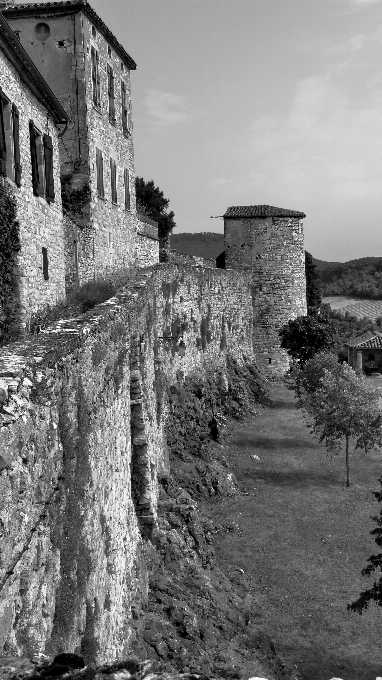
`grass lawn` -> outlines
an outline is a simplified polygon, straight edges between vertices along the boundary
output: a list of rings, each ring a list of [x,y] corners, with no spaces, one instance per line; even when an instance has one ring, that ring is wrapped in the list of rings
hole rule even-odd
[[[357,598],[361,590],[369,586],[371,579],[360,575],[368,557],[379,550],[369,532],[375,526],[369,515],[380,513],[380,507],[371,492],[380,489],[378,478],[382,473],[381,452],[350,454],[350,489],[345,487],[346,478],[344,454],[332,459],[326,456],[325,448],[310,435],[301,414],[295,409],[293,395],[281,384],[273,388],[274,407],[262,410],[256,418],[239,427],[227,449],[227,457],[238,479],[242,493],[235,498],[205,506],[206,512],[220,522],[234,521],[240,526],[237,531],[217,535],[215,545],[220,564],[230,575],[237,569],[243,569],[252,587],[253,607],[251,625],[264,631],[274,639],[276,649],[289,662],[296,665],[306,680],[329,680],[334,677],[350,680],[373,680],[382,675],[382,609],[373,604],[362,616],[346,610],[346,604]]]

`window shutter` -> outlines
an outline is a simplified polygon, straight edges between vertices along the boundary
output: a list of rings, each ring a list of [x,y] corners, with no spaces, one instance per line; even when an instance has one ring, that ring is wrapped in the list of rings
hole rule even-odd
[[[103,158],[102,151],[96,148],[96,159],[97,181],[97,194],[99,198],[104,198],[104,194],[103,173]]]
[[[15,182],[18,187],[21,183],[21,174],[22,168],[20,162],[20,154],[19,131],[19,112],[17,107],[13,103],[12,108],[13,137],[14,147],[14,153],[15,175]]]
[[[49,204],[55,200],[54,182],[53,159],[53,151],[52,138],[48,135],[44,134],[44,151],[45,169],[46,191],[46,199]]]
[[[6,145],[4,125],[3,104],[2,93],[0,89],[0,174],[6,175],[6,164],[7,158]]]
[[[93,100],[93,101],[96,105],[97,101],[97,85],[96,68],[96,64],[95,51],[94,47],[91,47],[91,56],[92,78]]]
[[[40,195],[40,190],[39,173],[37,153],[36,140],[36,134],[33,120],[29,120],[30,138],[31,159],[32,167],[32,179],[33,191],[36,196]]]
[[[112,201],[115,205],[117,202],[117,196],[116,175],[116,163],[114,159],[110,158],[110,163],[111,181],[111,185]]]
[[[124,170],[124,174],[125,194],[125,210],[130,210],[130,202],[131,204],[130,197],[130,188],[129,171],[126,167]]]
[[[95,54],[96,56],[96,80],[97,84],[96,91],[96,96],[97,100],[96,102],[99,107],[100,105],[100,82],[99,61],[99,55],[97,50]]]

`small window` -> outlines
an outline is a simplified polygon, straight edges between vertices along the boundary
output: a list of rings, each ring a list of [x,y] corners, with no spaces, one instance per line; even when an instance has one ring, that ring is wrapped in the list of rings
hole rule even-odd
[[[91,31],[93,39],[96,39],[97,37],[97,35],[96,30],[94,26],[93,25]]]
[[[128,168],[124,168],[124,178],[125,200],[125,211],[129,211],[131,206],[130,189],[130,181],[129,172]]]
[[[111,184],[111,192],[112,202],[113,204],[117,204],[117,191],[116,170],[116,163],[114,159],[110,157],[110,162]]]
[[[126,84],[122,79],[121,81],[121,106],[122,126],[124,134],[128,134],[129,130],[129,119],[128,102]]]
[[[271,365],[272,363],[272,358],[268,358],[268,364]]]
[[[112,47],[108,46],[108,57],[111,58],[112,54],[111,48]]]
[[[35,127],[34,123],[31,119],[29,124],[30,128],[30,144],[31,154],[32,176],[33,191],[35,195],[44,197],[45,193],[44,153],[41,132]]]
[[[108,243],[110,249],[112,246],[112,233],[110,230],[108,233]]]
[[[99,58],[98,51],[93,47],[91,47],[91,54],[92,76],[92,84],[93,102],[95,106],[100,107],[101,102],[100,93],[100,83],[99,62]]]
[[[41,22],[42,23],[38,23],[35,27],[35,33],[36,37],[39,41],[44,42],[49,38],[50,34],[50,28],[48,24]]]
[[[115,108],[115,95],[114,80],[114,76],[112,67],[108,63],[107,67],[108,81],[108,89],[109,111],[109,121],[114,125],[116,121]]]
[[[46,247],[42,247],[42,259],[43,275],[45,280],[49,280],[48,266],[49,266],[47,249]]]
[[[96,164],[97,186],[97,194],[99,198],[104,198],[104,192],[103,169],[103,158],[102,151],[96,148]]]
[[[122,74],[124,71],[124,65],[122,61],[120,65],[121,70]]]

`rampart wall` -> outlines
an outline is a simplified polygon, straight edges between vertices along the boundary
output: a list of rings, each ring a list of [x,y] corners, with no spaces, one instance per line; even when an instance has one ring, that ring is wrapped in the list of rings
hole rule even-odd
[[[44,650],[48,653],[70,650],[82,653],[86,659],[108,661],[125,655],[134,639],[139,612],[147,594],[146,560],[142,537],[155,531],[158,494],[158,478],[169,473],[164,428],[168,406],[164,384],[176,381],[195,370],[222,365],[228,350],[239,359],[251,355],[252,305],[248,278],[245,273],[183,268],[172,265],[158,265],[140,272],[116,297],[75,320],[66,320],[32,338],[28,338],[0,350],[0,529],[2,548],[0,559],[0,653],[31,655]]]

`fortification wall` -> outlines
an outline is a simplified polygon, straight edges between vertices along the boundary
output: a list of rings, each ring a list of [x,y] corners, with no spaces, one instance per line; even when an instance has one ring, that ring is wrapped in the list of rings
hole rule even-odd
[[[158,478],[169,473],[164,430],[167,408],[164,380],[177,381],[190,372],[222,364],[227,350],[238,357],[251,354],[252,310],[248,278],[239,272],[205,271],[160,265],[143,271],[118,296],[75,320],[64,321],[34,337],[0,350],[0,526],[2,541],[0,569],[0,653],[32,655],[37,652],[78,651],[88,660],[110,661],[125,654],[134,639],[140,609],[147,596],[146,565],[142,537],[155,530],[158,498]],[[181,340],[185,346],[184,357],[180,349]]]

